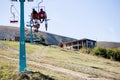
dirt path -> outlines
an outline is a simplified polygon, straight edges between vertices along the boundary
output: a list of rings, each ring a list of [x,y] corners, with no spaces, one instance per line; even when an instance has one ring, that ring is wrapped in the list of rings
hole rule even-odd
[[[34,65],[39,67],[43,67],[51,70],[60,72],[73,75],[74,76],[79,77],[86,80],[111,80],[113,79],[109,79],[101,78],[91,75],[78,72],[73,71],[68,69],[66,69],[59,67],[54,66],[49,64],[45,64],[32,61],[27,61],[27,64]],[[0,57],[10,60],[15,61],[17,61],[18,63],[19,59],[9,57],[2,55],[0,55]]]

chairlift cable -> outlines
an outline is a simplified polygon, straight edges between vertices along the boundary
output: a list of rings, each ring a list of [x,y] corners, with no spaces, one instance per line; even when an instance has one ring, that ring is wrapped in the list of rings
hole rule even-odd
[[[39,11],[39,5],[44,1],[42,0],[38,3],[38,13]]]

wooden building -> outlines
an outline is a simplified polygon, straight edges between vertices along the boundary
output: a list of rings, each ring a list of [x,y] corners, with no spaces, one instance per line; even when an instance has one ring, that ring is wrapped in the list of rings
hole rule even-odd
[[[65,42],[61,42],[59,45],[59,46],[67,49],[71,49],[78,50],[83,47],[90,48],[94,48],[96,45],[96,41],[94,40],[92,40],[84,38],[85,39],[75,40],[77,41]]]

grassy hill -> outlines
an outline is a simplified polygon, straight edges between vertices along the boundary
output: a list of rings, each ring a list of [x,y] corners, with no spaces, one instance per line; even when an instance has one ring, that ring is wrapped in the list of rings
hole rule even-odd
[[[67,37],[54,34],[41,31],[37,32],[39,33],[34,33],[34,32],[33,30],[33,34],[37,35],[38,39],[39,38],[41,34],[45,39],[45,41],[47,44],[54,45],[58,45],[60,41],[61,42],[64,42],[76,40],[77,39]],[[19,27],[7,26],[0,26],[0,39],[3,39],[10,40],[14,39],[15,36],[19,36]],[[26,34],[29,34],[30,32],[30,31],[27,27],[26,29]]]
[[[45,76],[47,76],[48,80],[52,79],[59,80],[119,80],[120,78],[120,62],[117,62],[106,59],[99,57],[91,55],[85,54],[83,54],[78,51],[72,51],[63,49],[56,46],[45,46],[33,44],[26,43],[27,59],[27,70],[32,71],[32,73],[30,74],[26,74],[22,76],[20,76],[18,71],[19,65],[19,42],[5,41],[0,41],[0,80],[17,80],[15,79],[22,80],[26,80],[23,78],[27,78],[27,80],[31,79],[32,80],[42,80],[40,79],[44,80],[46,79]],[[41,76],[42,74],[42,78]],[[39,79],[36,79],[37,78]]]

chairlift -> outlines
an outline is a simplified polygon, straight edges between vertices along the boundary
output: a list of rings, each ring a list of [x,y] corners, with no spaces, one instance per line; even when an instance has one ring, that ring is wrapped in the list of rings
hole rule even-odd
[[[10,20],[10,23],[18,23],[18,20]]]
[[[39,29],[40,25],[41,24],[39,24],[33,25],[34,28]]]
[[[32,18],[32,20],[35,20],[36,19],[36,20],[39,20],[39,16],[41,16],[41,15],[39,15],[39,12],[40,12],[39,10],[41,9],[39,7],[41,7],[41,6],[39,6],[41,2],[42,4],[43,0],[40,1],[38,4],[38,6],[32,9],[33,11],[32,11],[31,18]],[[29,0],[28,0],[29,1]],[[30,1],[31,1],[31,0]]]
[[[35,28],[34,32],[38,32],[38,30],[40,27],[40,25],[38,21],[34,21],[33,26],[33,28]]]
[[[47,32],[47,28],[48,28],[48,22],[47,22],[49,19],[47,19],[47,14],[46,14],[45,6],[40,6],[41,3],[44,1],[42,0],[38,3],[38,6],[33,8],[33,11],[31,16],[31,21],[33,21],[33,26],[35,28],[35,32],[37,32],[38,29],[39,29],[40,26],[40,24],[44,22],[45,23],[45,28]],[[36,14],[33,14],[33,12]],[[36,11],[34,12],[34,10]],[[42,13],[41,11],[43,11]],[[40,12],[41,12],[41,13]]]
[[[10,19],[10,23],[18,23],[18,19],[16,18],[15,14],[12,10],[14,6],[15,5],[11,5],[10,11],[12,15],[12,17]]]
[[[45,28],[47,32],[48,24],[48,22],[46,22],[50,20],[51,19],[47,19],[47,16],[46,11],[44,6],[40,6],[39,8],[38,6],[39,10],[38,10],[40,12],[39,9],[40,11],[42,8],[44,12],[42,13],[43,12],[40,13],[39,14],[39,19],[41,23],[45,22],[43,23],[45,23]],[[41,19],[42,20],[40,20],[40,19]]]

